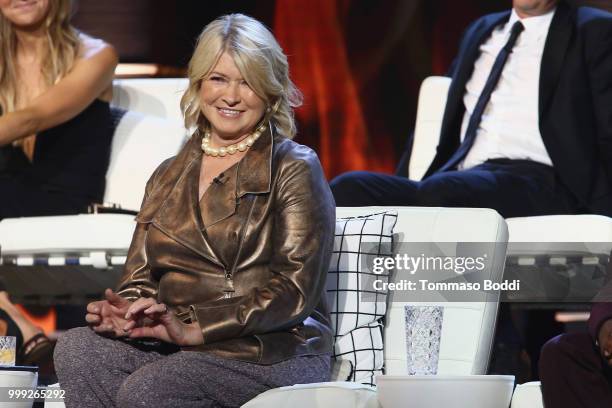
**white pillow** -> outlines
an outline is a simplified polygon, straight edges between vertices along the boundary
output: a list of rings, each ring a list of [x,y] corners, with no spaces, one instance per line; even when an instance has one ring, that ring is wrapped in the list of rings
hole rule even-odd
[[[327,299],[330,307],[331,323],[336,335],[344,335],[356,328],[377,321],[385,316],[387,304],[387,294],[376,290],[376,301],[362,299],[362,293],[367,281],[372,282],[372,270],[366,264],[366,257],[379,256],[392,256],[393,230],[397,220],[397,211],[387,211],[356,217],[339,218],[336,222],[334,246],[327,278]],[[377,279],[388,280],[388,273],[377,274]]]
[[[377,321],[357,328],[345,335],[336,337],[335,341],[333,357],[337,360],[347,360],[351,362],[353,369],[348,381],[371,385],[375,385],[374,380],[375,376],[383,374],[384,359],[383,346],[383,336],[382,338],[383,325],[381,321]]]
[[[397,221],[397,211],[387,211],[356,217],[339,218],[336,222],[335,241],[327,281],[327,295],[335,338],[335,343],[333,357],[337,360],[346,360],[351,362],[353,370],[348,380],[373,385],[375,375],[382,374],[384,362],[382,333],[383,329],[383,319],[386,313],[388,293],[375,292],[374,299],[363,299],[364,290],[371,285],[373,272],[369,261],[374,257],[393,256],[393,229]],[[389,272],[377,274],[376,279],[389,281]]]

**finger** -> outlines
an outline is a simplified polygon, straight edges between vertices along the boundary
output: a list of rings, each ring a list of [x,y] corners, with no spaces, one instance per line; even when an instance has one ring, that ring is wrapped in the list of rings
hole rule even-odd
[[[114,330],[114,335],[117,337],[124,337],[128,336],[128,332],[119,328],[118,328]]]
[[[105,291],[105,296],[108,301],[114,306],[118,307],[124,305],[127,301],[127,300],[113,292],[112,289],[108,288]]]
[[[101,301],[94,301],[96,302],[91,302],[88,304],[86,309],[88,313],[100,313],[101,307]]]
[[[140,298],[130,305],[125,316],[125,319],[131,319],[135,315],[139,313],[153,305],[157,303],[155,299],[151,298]]]
[[[131,320],[123,327],[124,331],[128,332],[137,326],[137,322],[133,320]]]
[[[148,315],[156,314],[164,314],[168,312],[168,309],[166,305],[162,303],[157,303],[144,310],[144,313]]]
[[[95,332],[102,334],[106,334],[114,332],[113,328],[109,325],[98,325],[92,327]]]
[[[100,323],[101,320],[100,316],[96,314],[92,314],[88,313],[87,315],[86,313],[85,319],[88,324],[95,324]]]
[[[144,337],[153,338],[157,338],[157,336],[155,332],[152,328],[148,327],[138,327],[133,329],[128,332],[128,336],[131,338],[140,338]]]

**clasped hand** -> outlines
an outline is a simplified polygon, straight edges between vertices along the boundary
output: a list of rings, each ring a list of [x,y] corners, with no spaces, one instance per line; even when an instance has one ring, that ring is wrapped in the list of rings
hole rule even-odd
[[[190,346],[203,344],[203,337],[198,323],[187,324],[179,320],[163,303],[158,303],[154,298],[140,298],[132,302],[116,294],[110,289],[105,289],[105,299],[89,303],[87,307],[86,322],[95,332],[112,337],[147,338],[154,338],[181,346]]]

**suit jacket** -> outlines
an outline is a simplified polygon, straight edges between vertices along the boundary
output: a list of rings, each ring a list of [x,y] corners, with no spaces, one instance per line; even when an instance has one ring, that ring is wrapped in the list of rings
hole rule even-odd
[[[333,242],[335,219],[335,204],[316,155],[312,150],[268,130],[256,141],[242,160],[219,176],[198,202],[198,183],[202,158],[201,137],[197,132],[177,156],[163,163],[149,180],[121,283],[118,287],[118,294],[131,300],[141,297],[152,297],[167,304],[184,322],[199,322],[205,343],[192,349],[212,352],[223,357],[265,364],[270,364],[300,355],[331,353],[332,337],[324,291]]]
[[[549,29],[542,58],[539,88],[539,127],[543,140],[559,179],[575,196],[585,211],[612,216],[612,14],[596,9],[583,7],[574,8],[562,1],[558,5]],[[435,158],[425,176],[431,175],[447,162],[460,145],[460,129],[465,110],[463,99],[466,83],[471,77],[481,44],[489,37],[493,29],[509,19],[510,11],[483,16],[468,28],[460,44],[459,54],[451,70],[452,79],[442,123],[440,139]]]

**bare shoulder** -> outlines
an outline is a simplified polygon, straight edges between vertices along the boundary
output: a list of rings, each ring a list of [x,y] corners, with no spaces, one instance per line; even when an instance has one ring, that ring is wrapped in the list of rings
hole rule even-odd
[[[113,46],[100,39],[92,37],[83,33],[79,33],[80,46],[78,56],[78,60],[88,60],[97,57],[116,62],[118,61],[118,56],[117,52]]]

